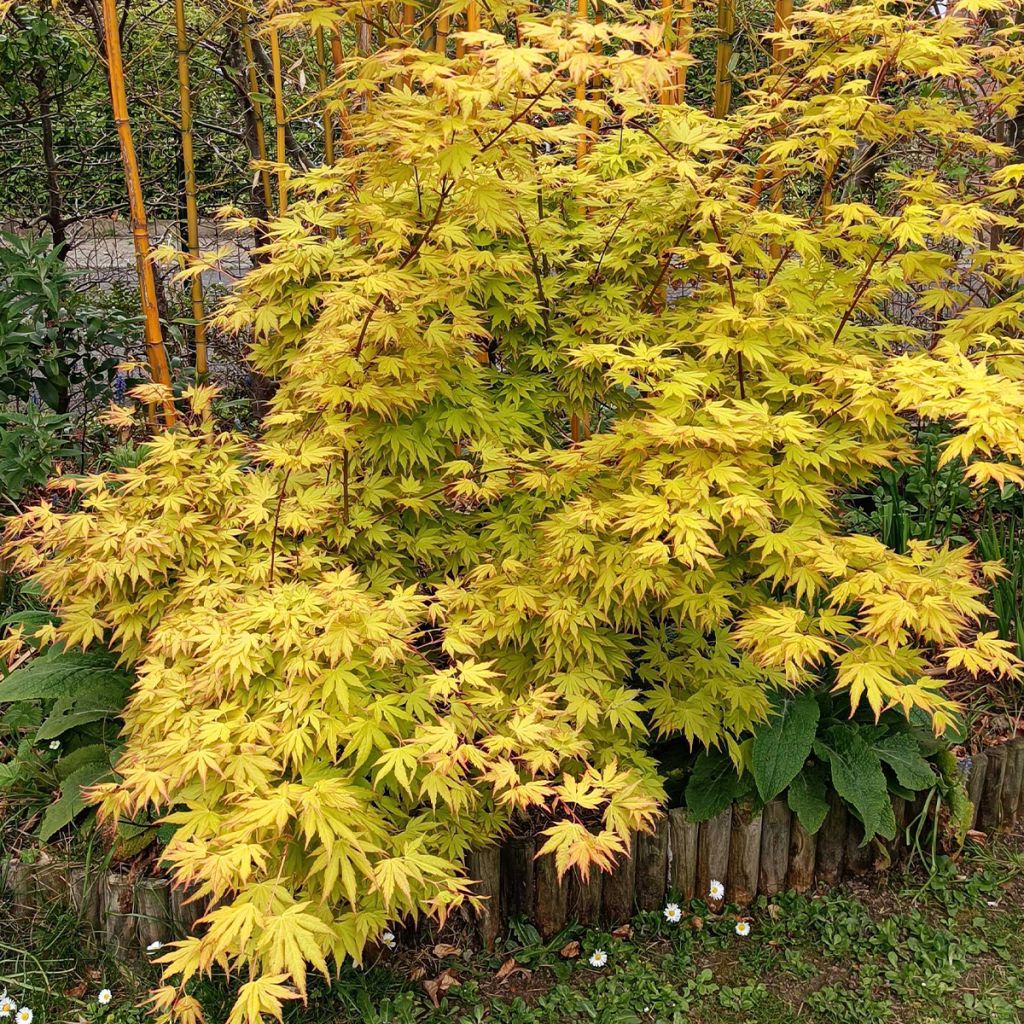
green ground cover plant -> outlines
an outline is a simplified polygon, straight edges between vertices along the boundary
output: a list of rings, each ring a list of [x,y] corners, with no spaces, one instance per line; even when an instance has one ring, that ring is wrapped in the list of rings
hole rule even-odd
[[[1024,856],[1012,846],[998,844],[990,851],[977,850],[956,863],[944,858],[931,876],[897,876],[880,886],[856,886],[815,896],[781,895],[741,913],[731,906],[713,914],[703,901],[695,901],[675,924],[658,911],[638,916],[631,929],[609,933],[572,927],[545,944],[527,922],[516,922],[491,956],[461,947],[458,926],[434,940],[400,937],[395,950],[384,949],[363,970],[346,969],[333,987],[312,983],[309,1007],[288,1006],[285,1024],[672,1024],[1017,1024],[1024,1016]],[[0,943],[0,983],[36,1012],[35,1024],[62,1024],[82,1020],[117,1024],[142,1024],[145,1011],[138,1006],[155,974],[144,950],[133,960],[106,958],[81,946],[69,915],[42,912],[33,927],[10,925]],[[222,1024],[230,1011],[231,988],[215,978],[193,985],[209,1024]],[[607,964],[596,969],[588,961],[595,949],[607,951]],[[749,936],[736,935],[737,919],[750,922]],[[100,1006],[96,995],[110,988],[111,1004]],[[447,975],[455,979],[448,988],[435,983]]]

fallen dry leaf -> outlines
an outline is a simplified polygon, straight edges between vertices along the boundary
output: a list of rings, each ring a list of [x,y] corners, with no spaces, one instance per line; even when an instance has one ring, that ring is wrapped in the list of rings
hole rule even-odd
[[[514,958],[511,957],[506,959],[495,974],[495,980],[501,981],[508,977],[515,968],[516,966],[516,962]]]
[[[450,987],[458,983],[458,977],[451,969],[447,969],[436,977],[423,981],[422,986],[431,1000],[434,1006],[438,1007],[441,999]]]
[[[526,967],[516,964],[514,958],[508,958],[495,974],[495,979],[503,984],[515,975],[520,974],[527,978],[532,975],[532,971]]]
[[[703,930],[704,924],[703,918],[698,916],[694,916],[691,920],[690,924],[693,929],[698,931]]]
[[[773,921],[778,919],[781,913],[781,908],[775,904],[769,904],[767,908],[768,915]]]
[[[449,944],[442,943],[434,946],[432,951],[434,955],[438,957],[456,956],[461,956],[462,951],[460,947]]]
[[[411,981],[419,981],[426,977],[427,971],[421,966],[417,966],[410,969],[408,976]]]
[[[611,934],[613,938],[625,939],[627,940],[631,938],[633,934],[633,929],[631,925],[626,924],[612,930]]]
[[[579,941],[573,940],[568,943],[560,950],[559,955],[564,959],[574,959],[579,957],[581,952],[581,947]]]

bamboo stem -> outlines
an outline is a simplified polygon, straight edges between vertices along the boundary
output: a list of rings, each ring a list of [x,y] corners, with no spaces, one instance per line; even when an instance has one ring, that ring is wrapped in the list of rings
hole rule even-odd
[[[780,32],[788,28],[793,12],[793,0],[776,0],[774,18],[774,32]],[[773,208],[782,208],[783,190],[782,178],[778,168],[773,168],[770,196]],[[790,50],[779,40],[774,40],[773,45],[773,61],[775,73],[781,76],[784,65],[789,56]]]
[[[175,0],[176,50],[180,108],[180,128],[186,204],[187,246],[190,257],[197,261],[200,254],[196,182],[187,37],[184,0]],[[191,301],[194,324],[195,354],[196,376],[203,377],[208,371],[205,314],[202,275],[196,274],[191,277]]]
[[[352,157],[354,153],[352,133],[347,108],[343,103],[340,107],[339,119],[341,131],[342,147],[346,157]],[[332,33],[330,45],[335,79],[340,79],[343,75],[343,62],[344,58],[341,41],[340,32],[336,30]],[[351,180],[355,185],[355,176]]]
[[[577,137],[576,160],[577,167],[581,165],[586,155],[588,148],[586,134],[587,119],[583,107],[586,97],[586,83],[582,81],[575,86],[575,97],[577,106],[576,119],[580,131]],[[588,19],[588,6],[589,0],[577,0],[577,16],[582,19]]]
[[[693,0],[681,0],[680,7],[680,15],[676,22],[676,49],[683,55],[689,55],[692,32],[692,16]],[[687,69],[685,65],[676,70],[676,102],[683,102],[685,95]]]
[[[276,136],[276,154],[278,185],[278,204],[279,214],[283,216],[287,212],[288,200],[288,169],[286,142],[286,122],[284,106],[282,65],[279,34],[276,28],[270,27],[268,34],[271,54]]]
[[[264,204],[268,213],[273,207],[273,194],[270,173],[265,165],[268,161],[263,107],[259,97],[259,85],[256,68],[255,56],[247,22],[243,19],[240,30],[247,66],[246,71],[249,94],[254,116],[257,151],[262,164],[259,173],[264,195]]]
[[[324,31],[321,27],[316,32],[316,46],[318,65],[319,86],[322,94],[326,92],[328,85],[328,79],[327,58]],[[334,165],[334,129],[332,116],[325,105],[322,117],[324,129],[324,148],[325,164]]]
[[[148,227],[138,162],[130,125],[116,6],[116,0],[102,0],[102,17],[113,118],[117,129],[130,211],[130,222],[135,252],[141,304],[144,320],[144,336],[148,362],[153,382],[171,389],[171,380],[169,362],[164,344],[158,309],[155,275],[151,261]],[[172,427],[176,419],[173,397],[169,394],[162,403],[164,424]],[[151,423],[156,424],[156,409],[151,406],[149,412]]]
[[[673,27],[673,0],[662,0],[662,20],[663,38],[666,55],[671,53],[671,35]],[[675,84],[662,87],[660,95],[660,103],[665,104],[675,103],[677,89]]]
[[[435,52],[442,55],[446,55],[450,19],[448,15],[439,15],[438,18],[435,32],[434,45]]]
[[[718,41],[716,51],[716,69],[714,103],[714,117],[724,117],[728,115],[732,96],[732,86],[730,66],[733,50],[733,34],[735,30],[735,0],[718,0],[717,15]]]

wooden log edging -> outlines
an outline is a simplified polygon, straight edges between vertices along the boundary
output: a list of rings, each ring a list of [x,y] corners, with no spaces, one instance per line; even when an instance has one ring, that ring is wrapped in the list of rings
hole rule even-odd
[[[472,852],[466,869],[479,883],[480,908],[472,918],[472,926],[483,948],[491,949],[512,917],[530,918],[547,940],[571,922],[612,927],[626,923],[640,910],[658,913],[667,900],[707,899],[712,879],[726,885],[726,902],[744,905],[759,895],[772,896],[787,890],[803,892],[900,863],[908,853],[904,833],[921,808],[898,799],[893,805],[899,831],[895,842],[863,844],[863,827],[834,796],[826,822],[816,835],[809,835],[783,799],[773,800],[760,811],[741,803],[704,822],[693,822],[683,808],[670,809],[652,833],[635,836],[630,854],[607,875],[595,870],[585,882],[574,874],[559,881],[552,857],[537,858],[538,842],[530,837],[510,839],[503,845]],[[0,859],[0,883],[14,916],[36,916],[45,905],[64,904],[76,910],[84,931],[121,956],[142,956],[153,942],[163,943],[189,935],[205,909],[166,879],[149,876],[134,878],[94,866],[56,862],[45,852],[34,863]],[[975,810],[973,827],[988,833],[1024,822],[1024,740],[1023,736],[973,756],[964,781]]]

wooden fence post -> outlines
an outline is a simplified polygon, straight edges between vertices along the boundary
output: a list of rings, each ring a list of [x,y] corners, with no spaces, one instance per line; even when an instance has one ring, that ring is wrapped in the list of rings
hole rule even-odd
[[[862,823],[850,814],[848,821],[845,855],[845,874],[863,875],[871,870],[873,862],[872,847],[870,843],[864,844],[865,829]]]
[[[488,951],[493,950],[495,942],[501,930],[501,850],[498,845],[471,851],[467,858],[467,874],[477,882],[476,893],[485,899],[481,908],[477,913],[477,926],[482,947]]]
[[[715,817],[701,823],[699,829],[697,867],[697,898],[708,899],[711,880],[718,880],[724,884],[728,872],[732,814],[731,806]],[[730,900],[731,896],[727,891],[726,898]]]
[[[532,919],[544,939],[550,939],[566,926],[568,915],[568,878],[558,879],[555,855],[545,855],[534,861],[534,899]]]
[[[813,885],[816,861],[817,845],[817,835],[807,831],[795,814],[791,820],[788,873],[786,879],[786,888],[799,893],[804,893],[811,889]]]
[[[1002,785],[1005,776],[1007,760],[1007,751],[1006,744],[989,748],[987,752],[987,765],[978,814],[977,827],[986,832],[994,832],[1000,823]]]
[[[612,872],[605,874],[602,881],[602,916],[607,924],[616,925],[628,922],[633,916],[636,862],[636,840],[635,835],[628,855],[621,859]]]
[[[169,893],[172,929],[176,933],[175,938],[184,938],[192,934],[197,921],[204,915],[204,909],[200,901],[195,900],[188,902],[192,893],[182,886],[172,884]]]
[[[841,798],[834,792],[829,795],[830,809],[817,838],[816,875],[818,881],[830,885],[838,884],[842,876],[845,857],[848,812]]]
[[[981,801],[987,770],[988,757],[984,751],[980,751],[973,756],[969,775],[966,785],[968,796],[973,808],[970,825],[973,831],[977,826]]]
[[[640,833],[637,838],[636,895],[636,902],[639,910],[652,911],[660,909],[664,905],[667,879],[669,831],[666,817],[660,817],[654,833]]]
[[[137,931],[133,908],[134,885],[130,877],[111,872],[107,874],[102,907],[103,929],[107,950],[120,957],[127,955],[135,947]]]
[[[517,916],[528,917],[532,914],[534,907],[535,869],[535,842],[533,838],[515,838],[507,841],[500,851],[500,867],[501,917],[506,922]]]
[[[695,822],[691,821],[686,811],[680,808],[669,810],[669,863],[668,868],[669,888],[676,893],[686,902],[694,898],[696,890],[696,869],[699,825]]]
[[[785,887],[790,844],[792,816],[787,803],[784,799],[775,799],[766,804],[762,812],[762,823],[758,890],[761,894],[774,895],[783,891]]]
[[[762,831],[762,811],[754,813],[748,802],[735,804],[733,809],[726,886],[728,900],[745,907],[757,896]]]
[[[167,879],[149,878],[137,881],[135,892],[135,914],[137,922],[137,931],[141,947],[144,948],[156,941],[163,943],[177,937],[172,935],[170,907],[170,885]]]
[[[605,876],[599,869],[593,868],[587,880],[583,881],[578,872],[574,871],[569,881],[569,917],[583,925],[595,925],[599,923],[601,914],[603,880]]]
[[[1021,796],[1021,787],[1024,780],[1024,743],[1015,740],[1007,744],[1007,762],[1001,791],[1000,808],[1000,821],[1007,827],[1012,826],[1018,815]]]
[[[103,875],[93,864],[90,871],[83,865],[75,865],[69,870],[68,879],[71,906],[76,911],[79,921],[95,934],[102,930],[101,915],[104,899],[102,891],[103,885]]]

